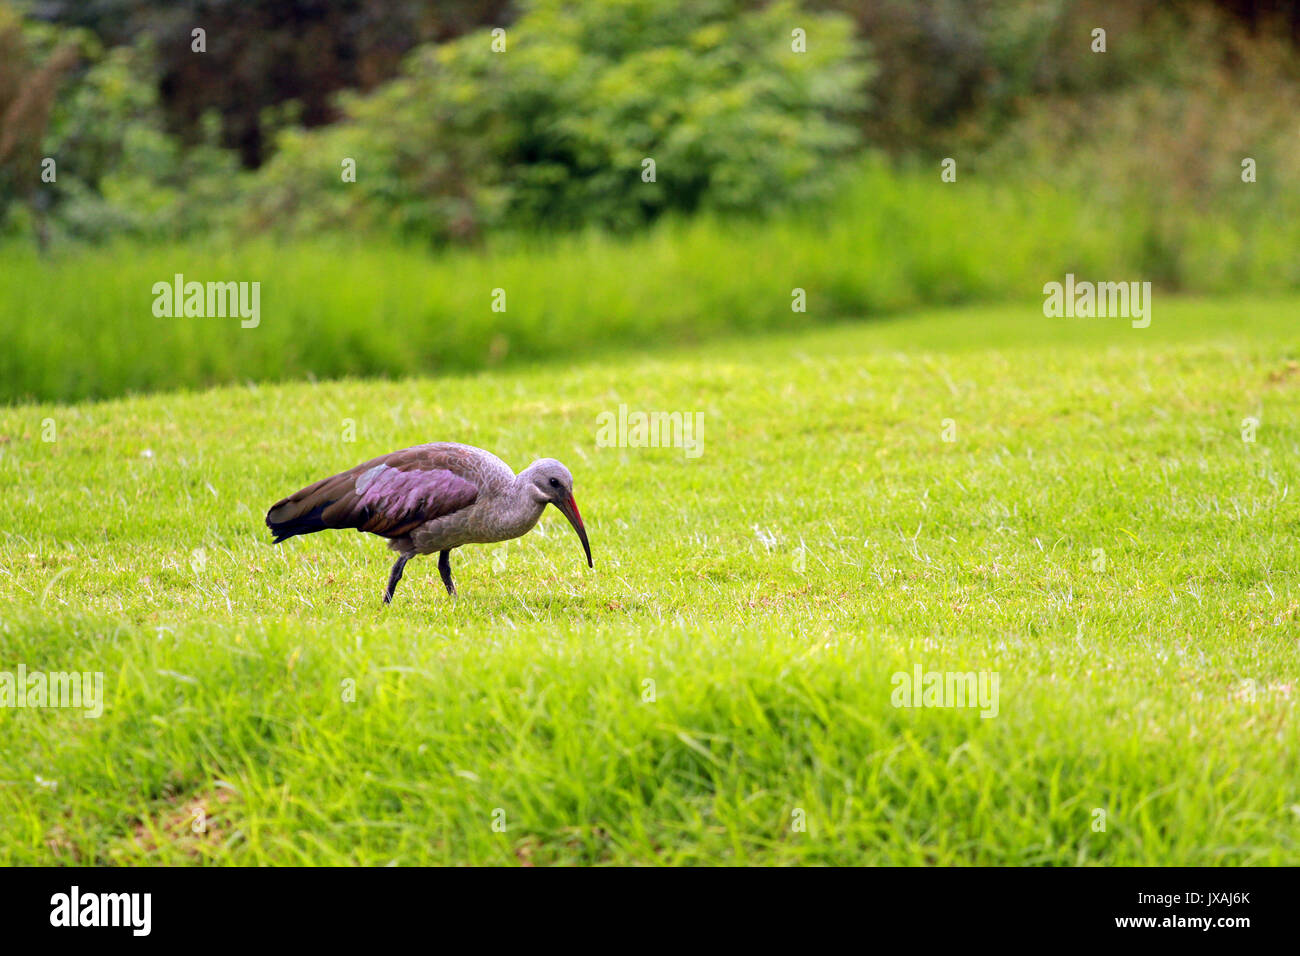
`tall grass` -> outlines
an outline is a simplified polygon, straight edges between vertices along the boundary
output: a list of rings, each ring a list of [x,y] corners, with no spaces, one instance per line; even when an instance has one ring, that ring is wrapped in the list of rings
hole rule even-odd
[[[616,347],[699,340],[730,332],[796,329],[833,319],[876,316],[922,305],[1037,297],[1043,284],[1068,271],[1116,280],[1154,277],[1187,290],[1278,289],[1300,284],[1294,270],[1260,270],[1258,262],[1282,262],[1300,246],[1300,219],[1257,216],[1225,208],[1184,214],[1179,249],[1152,242],[1152,225],[1145,209],[1095,205],[1084,195],[1043,184],[994,184],[969,176],[943,184],[937,171],[899,171],[875,163],[862,166],[840,187],[836,202],[767,222],[702,219],[666,223],[637,238],[618,240],[596,233],[565,237],[501,236],[482,249],[433,254],[426,249],[334,237],[282,247],[264,239],[233,247],[209,243],[168,247],[121,244],[41,259],[24,246],[0,250],[0,401],[97,399],[137,391],[204,387],[222,382],[465,371]],[[261,325],[249,330],[230,318],[156,318],[151,287],[177,273],[190,280],[261,281]],[[806,290],[807,312],[792,311],[794,289]],[[492,311],[494,289],[505,292],[505,312]]]

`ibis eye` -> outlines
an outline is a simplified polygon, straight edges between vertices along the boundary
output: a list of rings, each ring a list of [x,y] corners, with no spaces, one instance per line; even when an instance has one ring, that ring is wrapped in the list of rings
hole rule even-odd
[[[559,488],[560,484],[557,479],[551,478],[549,481],[550,486],[554,488]]]

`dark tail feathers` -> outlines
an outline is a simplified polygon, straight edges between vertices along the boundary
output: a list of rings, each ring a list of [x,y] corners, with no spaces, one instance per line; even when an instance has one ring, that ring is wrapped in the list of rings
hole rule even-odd
[[[295,515],[291,514],[294,503],[286,499],[269,509],[266,519],[267,526],[276,537],[272,543],[277,544],[294,536],[313,533],[328,528],[321,515],[331,502],[320,504],[306,513]]]

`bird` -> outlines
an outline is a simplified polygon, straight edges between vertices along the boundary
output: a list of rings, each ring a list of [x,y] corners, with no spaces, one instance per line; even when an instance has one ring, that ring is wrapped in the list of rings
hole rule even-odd
[[[499,542],[520,537],[535,526],[547,505],[554,505],[576,530],[590,567],[594,568],[586,530],[573,493],[573,477],[565,466],[553,458],[539,458],[517,475],[501,458],[478,447],[453,442],[437,442],[418,445],[377,457],[310,485],[270,506],[265,519],[276,545],[292,537],[330,529],[354,529],[383,537],[399,556],[390,573],[382,603],[390,604],[407,562],[416,555],[439,553],[438,569],[449,596],[457,596],[450,568],[450,551],[463,545]]]

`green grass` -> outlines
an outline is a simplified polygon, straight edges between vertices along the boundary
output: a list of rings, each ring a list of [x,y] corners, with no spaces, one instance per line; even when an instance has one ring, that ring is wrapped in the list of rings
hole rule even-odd
[[[1101,202],[992,169],[945,184],[935,169],[909,172],[868,164],[849,175],[828,207],[793,210],[786,219],[764,222],[673,221],[639,236],[497,237],[485,248],[439,255],[374,239],[276,245],[268,241],[66,249],[47,261],[12,242],[0,250],[0,402],[75,400],[227,383],[442,374],[593,355],[622,348],[705,341],[739,333],[798,330],[849,318],[877,317],[927,305],[1013,300],[1040,303],[1042,285],[1071,271],[1092,281],[1154,280],[1158,287],[1210,292],[1300,290],[1300,219],[1281,206],[1264,213],[1243,196],[1205,210],[1152,213],[1142,203]],[[155,318],[152,288],[179,273],[192,281],[261,282],[261,325],[244,330],[236,318]],[[807,312],[792,312],[792,289],[806,290]],[[505,289],[506,312],[492,312],[493,289]]]
[[[1251,864],[1300,862],[1300,586],[1295,485],[1300,477],[1300,301],[1293,299],[1156,302],[1152,328],[1133,331],[1124,320],[1044,320],[1039,305],[955,311],[755,341],[719,340],[701,349],[437,379],[247,387],[77,405],[26,405],[0,410],[0,669],[103,670],[108,707],[97,721],[63,710],[0,710],[0,863],[544,863]],[[261,515],[283,493],[377,453],[436,438],[491,447],[518,468],[537,455],[556,455],[574,470],[597,566],[586,570],[576,538],[557,514],[499,554],[484,546],[455,553],[460,599],[445,596],[432,559],[413,562],[391,608],[378,602],[391,557],[378,540],[351,533],[320,534],[271,548]],[[623,401],[633,409],[704,412],[703,450],[595,448],[595,417]],[[892,673],[927,669],[999,672],[999,713],[892,707]],[[194,806],[207,807],[208,832],[190,830]],[[1261,420],[1253,444],[1240,436],[1246,416]],[[356,443],[341,442],[345,418],[356,421]]]

